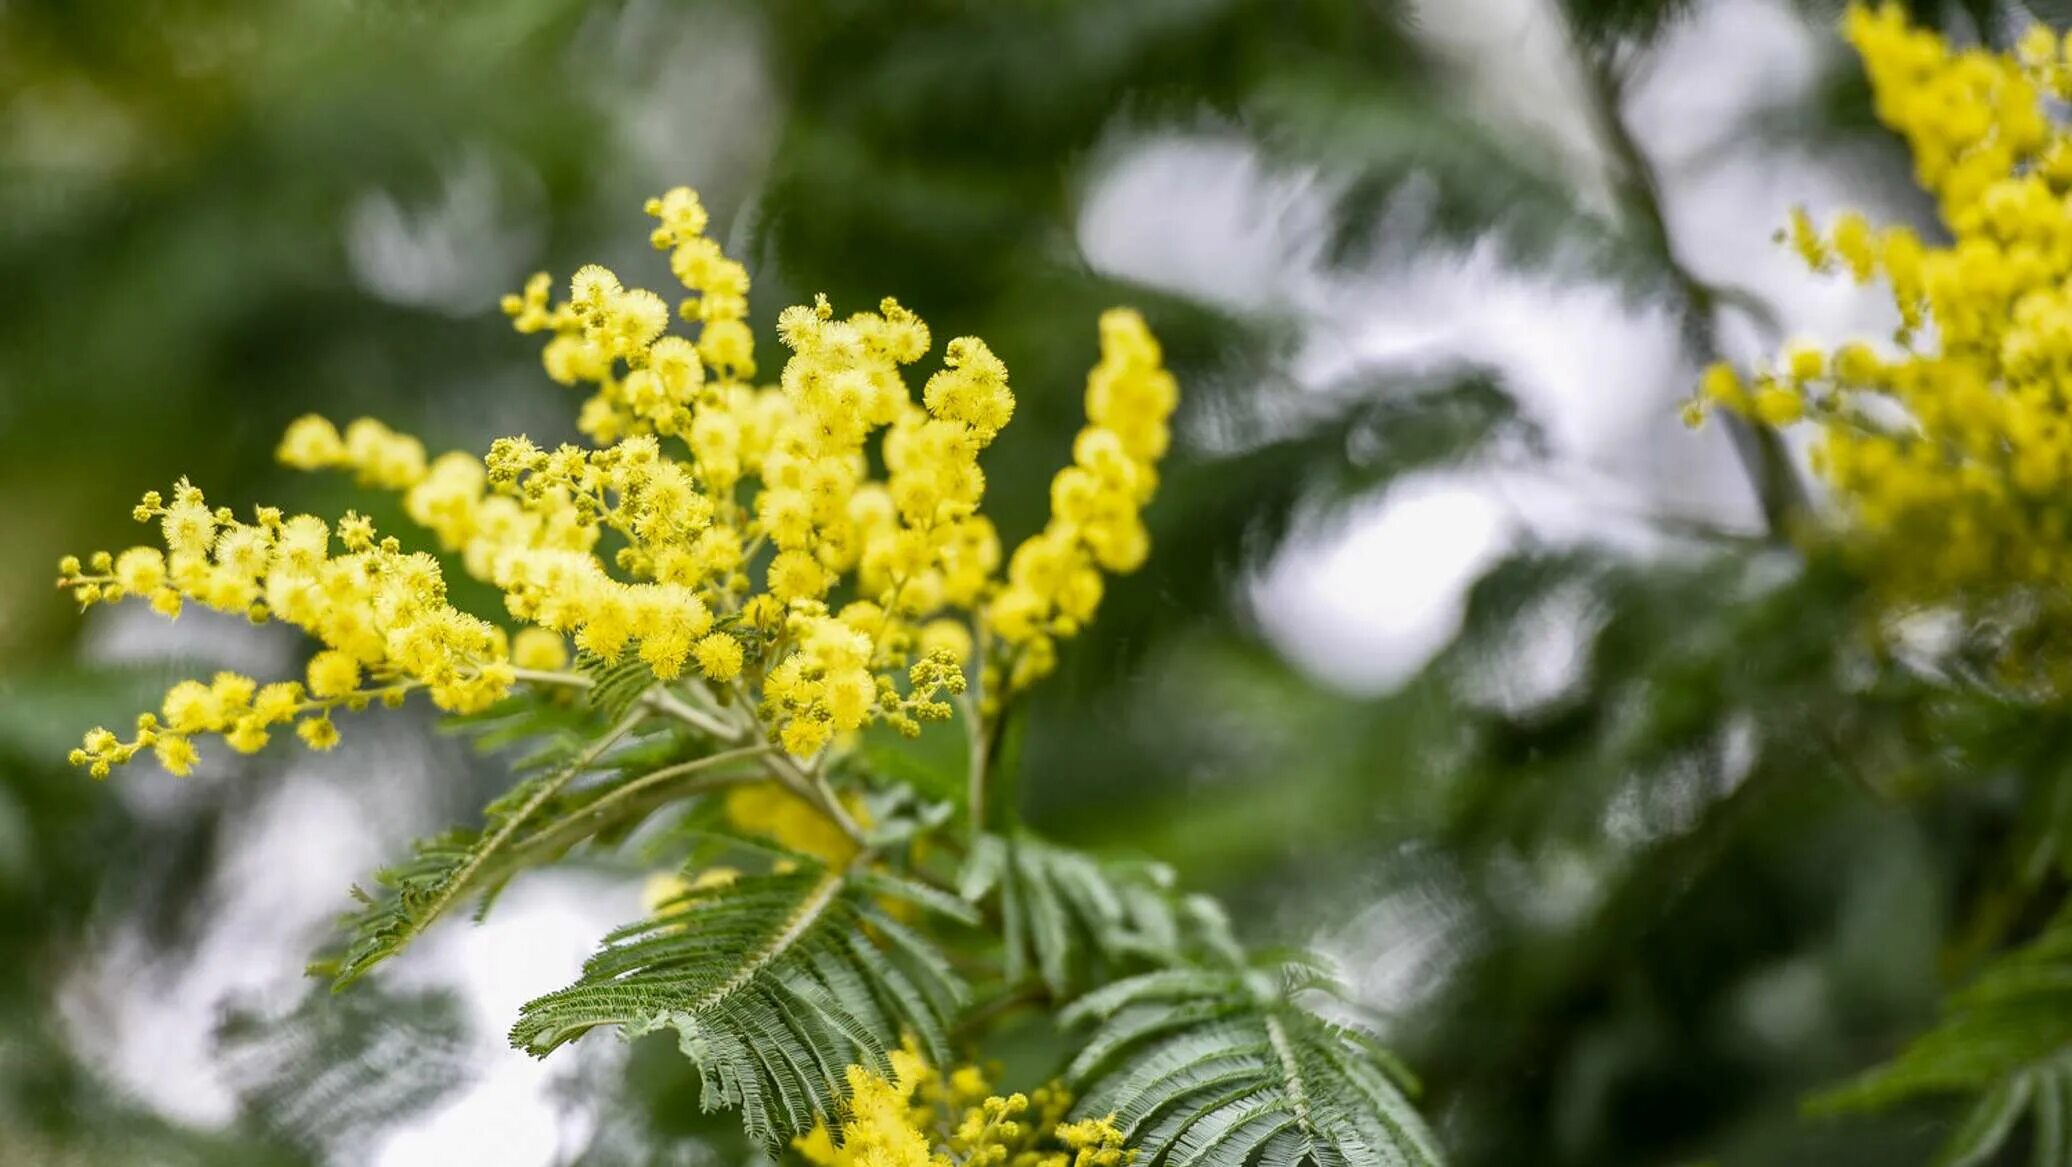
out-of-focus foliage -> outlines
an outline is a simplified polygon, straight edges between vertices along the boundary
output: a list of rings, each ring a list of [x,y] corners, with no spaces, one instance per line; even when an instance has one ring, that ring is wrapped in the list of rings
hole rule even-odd
[[[2068,266],[2062,194],[2072,183],[2055,163],[2072,143],[2053,119],[2071,85],[2062,33],[2040,23],[2022,29],[2013,49],[1958,48],[1895,6],[1854,5],[1845,16],[1846,36],[1865,64],[1878,117],[1904,138],[1950,245],[1901,225],[1875,231],[1860,212],[1847,212],[1826,232],[1795,209],[1789,235],[1800,258],[1818,270],[1839,269],[1889,288],[1900,323],[1892,358],[1858,342],[1834,350],[1792,345],[1746,387],[1730,364],[1708,369],[1703,395],[1767,426],[1813,422],[1812,465],[1833,492],[1838,518],[1821,540],[1841,546],[1869,589],[1854,605],[1876,631],[1863,639],[1903,652],[1911,639],[1906,623],[1934,613],[1947,627],[1941,643],[1913,666],[2013,708],[2022,727],[2044,735],[2042,766],[2017,770],[2026,799],[2014,886],[1994,891],[2030,912],[2057,909],[2041,926],[1988,899],[1959,917],[1974,934],[1974,956],[1994,958],[1971,984],[1948,1000],[1943,1021],[1882,1068],[1823,1098],[1821,1109],[1880,1108],[1925,1092],[1978,1096],[1942,1152],[1943,1163],[1987,1163],[2011,1145],[2019,1122],[2035,1163],[2059,1163],[2072,1153],[2060,1067],[2072,1005],[2064,993],[2063,889],[2038,877],[2066,864],[2059,805],[2063,784],[2054,722],[2065,692],[2053,526],[2032,527],[2030,515],[2056,510],[2065,383],[2056,351],[2058,272]],[[1913,752],[1976,751],[1989,766],[2001,760],[1957,725],[1936,722]]]
[[[318,984],[284,1015],[239,1009],[228,1013],[217,1027],[215,1039],[238,1087],[245,1119],[259,1130],[320,1160],[364,1157],[372,1140],[395,1122],[436,1104],[469,1082],[467,1031],[460,1019],[458,1003],[445,992],[402,994],[376,990],[335,997]]]

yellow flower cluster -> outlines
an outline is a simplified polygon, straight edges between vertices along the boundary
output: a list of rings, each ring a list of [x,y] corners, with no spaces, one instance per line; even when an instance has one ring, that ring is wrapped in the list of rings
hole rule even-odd
[[[552,279],[544,273],[533,276],[521,293],[505,297],[503,307],[521,333],[552,332],[542,358],[549,375],[560,384],[596,386],[579,414],[578,428],[603,445],[628,435],[650,432],[687,437],[708,367],[722,381],[736,386],[755,376],[753,336],[746,322],[749,278],[744,266],[725,256],[705,232],[709,217],[694,191],[680,187],[647,202],[645,211],[659,220],[650,240],[657,249],[670,251],[671,271],[692,295],[680,302],[681,317],[701,325],[697,341],[664,336],[670,315],[666,300],[651,291],[624,288],[615,274],[597,264],[584,267],[573,277],[569,301],[551,304]]]
[[[2072,97],[2071,45],[2041,26],[2032,27],[2013,55],[1953,48],[1932,32],[1910,26],[1898,5],[1857,6],[1849,8],[1845,29],[1868,71],[1878,116],[1905,137],[1921,183],[1936,198],[1951,240],[1935,245],[1903,225],[1876,229],[1859,213],[1844,213],[1823,232],[1802,212],[1794,212],[1787,239],[1809,265],[1888,287],[1903,323],[1889,350],[1852,342],[1831,350],[1796,343],[1749,378],[1724,365],[1706,371],[1699,398],[1779,427],[1803,420],[1818,427],[1812,462],[1849,521],[1842,536],[1899,604],[2040,607],[2044,619],[2072,631],[2072,607],[2060,598],[2072,561],[2072,275],[2072,134],[2046,116],[2045,102]]]
[[[483,458],[456,452],[431,458],[420,441],[363,418],[342,428],[313,415],[290,426],[277,453],[288,466],[349,471],[364,486],[399,493],[404,510],[471,576],[499,590],[516,635],[448,607],[438,561],[376,537],[366,520],[350,515],[336,524],[263,510],[251,525],[209,509],[185,483],[169,506],[150,496],[139,517],[163,519],[167,552],[144,547],[63,565],[63,582],[84,604],[139,595],[170,616],[187,600],[302,626],[326,646],[284,718],[312,717],[311,743],[331,742],[328,710],[425,687],[442,709],[478,710],[518,683],[584,684],[563,669],[571,646],[608,662],[633,654],[702,714],[695,722],[727,737],[761,737],[803,761],[875,723],[912,735],[978,682],[983,713],[1054,666],[1056,639],[1073,635],[1095,613],[1106,573],[1134,571],[1149,546],[1140,513],[1153,494],[1178,391],[1143,320],[1127,309],[1105,313],[1072,465],[1056,476],[1050,524],[1005,561],[994,525],[980,512],[986,481],[978,459],[1015,413],[1005,364],[977,337],[954,338],[916,393],[905,371],[931,351],[929,327],[893,300],[841,318],[824,297],[781,313],[776,335],[790,353],[775,384],[758,385],[747,312],[748,274],[704,234],[708,218],[695,193],[681,187],[647,203],[695,335],[672,335],[668,301],[594,264],[576,272],[562,301],[542,274],[503,305],[521,332],[547,334],[542,361],[553,379],[590,390],[577,424],[596,445],[544,448],[521,436],[497,440]],[[206,730],[255,749],[282,706],[252,707],[224,685],[212,715],[150,721],[129,744],[96,733],[80,754],[98,773],[149,745],[177,769],[193,761],[183,736]],[[810,793],[812,774],[786,772],[790,794]]]
[[[60,562],[61,581],[84,606],[139,595],[167,615],[177,615],[187,602],[300,627],[326,646],[308,665],[306,686],[288,682],[260,686],[251,678],[221,672],[208,684],[186,681],[170,690],[159,713],[139,716],[136,737],[126,742],[107,729],[92,730],[70,759],[99,777],[148,746],[173,773],[186,774],[197,759],[193,736],[218,733],[235,750],[250,753],[266,745],[269,727],[301,719],[296,731],[312,748],[327,749],[338,740],[329,713],[339,706],[359,709],[375,699],[391,703],[422,687],[440,708],[459,713],[482,709],[505,695],[514,679],[502,630],[448,606],[440,566],[429,554],[403,552],[394,538],[377,539],[371,522],[349,512],[334,529],[320,518],[259,508],[252,523],[239,522],[228,509],[210,509],[199,489],[182,480],[168,502],[154,491],[135,509],[138,521],[158,520],[165,548],[141,547]]]
[[[723,806],[729,825],[746,834],[766,838],[788,850],[810,855],[835,870],[845,867],[857,854],[857,844],[810,803],[782,787],[768,783],[738,786],[728,791]],[[868,826],[871,820],[859,799],[845,799],[844,806],[858,824]]]
[[[992,599],[986,614],[990,631],[1019,650],[1014,656],[1007,689],[1018,690],[1047,674],[1055,664],[1055,638],[1073,636],[1094,614],[1103,593],[1102,572],[1127,573],[1138,569],[1148,553],[1149,539],[1140,517],[1157,486],[1156,466],[1170,443],[1168,420],[1178,401],[1177,384],[1163,366],[1159,345],[1136,313],[1117,309],[1101,319],[1101,358],[1087,379],[1086,408],[1089,424],[1074,441],[1074,465],[1060,472],[1051,485],[1052,516],[1045,530],[1018,546],[1010,562],[1008,584]]]
[[[1053,1084],[1027,1094],[995,1095],[983,1070],[966,1065],[944,1077],[909,1048],[892,1052],[893,1076],[889,1079],[857,1065],[846,1070],[851,1096],[838,1132],[823,1123],[794,1141],[794,1148],[815,1167],[1125,1167],[1135,1159],[1111,1117],[1074,1123],[1063,1121],[1072,1100],[1063,1088]]]

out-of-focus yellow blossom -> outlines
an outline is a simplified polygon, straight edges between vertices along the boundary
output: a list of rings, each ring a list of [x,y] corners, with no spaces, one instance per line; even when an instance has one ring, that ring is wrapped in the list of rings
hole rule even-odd
[[[524,669],[547,671],[562,669],[569,661],[566,643],[560,635],[541,628],[529,627],[518,631],[511,639],[511,658],[514,665]]]
[[[587,392],[577,424],[592,444],[545,448],[521,436],[496,440],[484,455],[440,453],[371,419],[300,418],[284,433],[277,456],[298,469],[347,471],[365,486],[398,494],[403,509],[464,572],[498,590],[510,631],[448,606],[439,560],[377,535],[368,519],[350,513],[335,522],[263,509],[249,524],[209,507],[193,486],[146,498],[137,517],[161,524],[165,544],[61,563],[62,582],[83,604],[139,597],[171,616],[189,602],[301,626],[321,644],[301,683],[181,696],[126,739],[97,730],[74,756],[98,774],[148,748],[176,771],[193,765],[192,737],[212,732],[239,750],[258,749],[285,722],[316,749],[338,740],[331,713],[425,689],[441,709],[479,710],[518,684],[585,686],[569,659],[642,660],[652,674],[657,705],[727,745],[771,744],[771,782],[740,788],[728,802],[739,827],[837,863],[855,852],[859,805],[828,790],[826,759],[875,724],[913,735],[983,679],[983,715],[1052,667],[1057,645],[1094,615],[1106,574],[1134,570],[1149,544],[1139,514],[1152,495],[1177,392],[1144,321],[1125,309],[1105,314],[1072,465],[1056,477],[1050,523],[1007,560],[983,505],[986,481],[979,459],[1016,412],[1005,363],[978,337],[948,339],[938,367],[910,380],[936,343],[927,325],[894,300],[843,316],[823,297],[779,314],[776,338],[788,353],[774,384],[757,384],[746,270],[706,236],[710,216],[694,192],[680,187],[648,202],[653,242],[684,292],[675,303],[596,264],[579,269],[560,292],[541,274],[503,304],[517,330],[546,338],[541,360],[551,378]]]
[[[1808,265],[1888,287],[1902,324],[1891,345],[1789,346],[1776,362],[1745,377],[1724,365],[1706,371],[1699,398],[1779,427],[1803,421],[1818,428],[1811,459],[1846,519],[1837,535],[1898,607],[1947,604],[1976,612],[2026,613],[2027,631],[2052,639],[2072,632],[2072,611],[2062,584],[2072,567],[2072,285],[2072,133],[2046,115],[2045,102],[2072,97],[2067,43],[2043,27],[2031,28],[2014,54],[1953,48],[1933,32],[1910,26],[1898,5],[1850,7],[1844,29],[1868,70],[1878,116],[1908,142],[1920,183],[1936,200],[1949,242],[1927,242],[1905,225],[1876,229],[1858,212],[1843,213],[1824,231],[1795,211],[1786,238]]]
[[[723,804],[729,824],[745,834],[761,836],[789,850],[811,856],[836,869],[846,865],[857,854],[857,845],[816,807],[780,785],[769,783],[738,786],[728,791]],[[851,798],[844,807],[855,821],[867,826],[870,820],[860,800]]]
[[[852,1095],[838,1128],[831,1130],[824,1121],[792,1143],[795,1150],[817,1167],[1127,1167],[1134,1159],[1112,1117],[1065,1123],[1072,1098],[1056,1083],[1025,1094],[995,1095],[985,1072],[968,1064],[942,1076],[925,1062],[910,1045],[891,1054],[893,1074],[889,1079],[858,1065],[846,1069]]]

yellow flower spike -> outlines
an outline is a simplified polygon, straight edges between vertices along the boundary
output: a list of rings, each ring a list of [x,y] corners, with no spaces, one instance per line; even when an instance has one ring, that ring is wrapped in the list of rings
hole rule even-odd
[[[688,187],[678,186],[658,198],[650,198],[644,206],[645,212],[661,221],[651,234],[651,242],[658,250],[666,249],[704,234],[709,217],[696,192]]]
[[[2031,70],[2042,70],[2058,64],[2060,59],[2059,41],[2056,33],[2045,24],[2037,23],[2030,26],[2017,41],[2015,55],[2024,67]]]
[[[541,271],[530,277],[522,293],[506,294],[500,301],[501,310],[513,319],[514,326],[520,333],[534,333],[550,327],[554,321],[548,307],[553,285],[552,277]]]
[[[1771,384],[1763,387],[1757,392],[1753,409],[1754,416],[1767,425],[1779,427],[1798,421],[1805,415],[1805,400],[1796,392]]]
[[[1857,283],[1868,283],[1875,275],[1877,259],[1876,244],[1870,223],[1861,213],[1851,211],[1843,214],[1835,222],[1831,239],[1833,251]]]
[[[117,583],[129,593],[140,594],[154,592],[166,580],[166,563],[164,554],[156,548],[138,547],[127,549],[114,559],[113,573]],[[78,567],[75,559],[69,574],[77,574]]]
[[[344,697],[358,688],[361,673],[359,663],[346,653],[335,650],[327,650],[316,655],[308,665],[306,679],[309,693],[319,699]]]
[[[1177,387],[1162,365],[1159,349],[1139,315],[1126,309],[1105,313],[1101,322],[1101,361],[1089,375],[1086,402],[1090,425],[1074,444],[1075,464],[1060,473],[1053,485],[1053,517],[1045,531],[1025,542],[1009,560],[1008,584],[994,596],[986,611],[987,628],[1014,654],[1008,684],[1018,690],[1047,675],[1054,663],[1054,638],[1072,635],[1091,618],[1103,594],[1101,571],[1128,573],[1142,564],[1150,543],[1138,512],[1155,491],[1155,463],[1169,445],[1168,419],[1177,401]]]
[[[975,1066],[955,1067],[946,1077],[922,1061],[911,1046],[892,1052],[893,1074],[888,1079],[860,1066],[847,1070],[853,1096],[837,1124],[822,1123],[792,1144],[808,1161],[833,1167],[876,1167],[880,1164],[940,1165],[1012,1164],[1022,1167],[1117,1167],[1134,1159],[1112,1117],[1078,1123],[1064,1123],[1070,1095],[1053,1084],[1028,1095],[987,1096],[986,1075]]]
[[[263,719],[254,714],[247,714],[238,718],[231,729],[224,736],[225,742],[237,752],[250,755],[259,752],[268,744],[270,737]]]
[[[1705,402],[1730,409],[1745,410],[1750,406],[1751,402],[1739,373],[1730,365],[1723,363],[1715,363],[1706,369],[1699,386],[1699,399]]]
[[[221,703],[209,687],[197,681],[183,681],[173,687],[166,695],[161,711],[166,726],[176,733],[194,733],[207,732],[219,727],[224,717]]]
[[[600,327],[611,310],[611,305],[623,290],[620,280],[612,271],[600,265],[590,264],[578,269],[571,278],[569,308],[578,319],[587,326]]]
[[[1801,382],[1817,379],[1825,375],[1827,364],[1827,354],[1816,346],[1804,343],[1795,343],[1787,348],[1784,355],[1784,373],[1794,381]]]
[[[1830,254],[1827,244],[1804,208],[1795,206],[1790,210],[1787,230],[1783,238],[1807,266],[1817,271],[1826,269],[1830,260]]]

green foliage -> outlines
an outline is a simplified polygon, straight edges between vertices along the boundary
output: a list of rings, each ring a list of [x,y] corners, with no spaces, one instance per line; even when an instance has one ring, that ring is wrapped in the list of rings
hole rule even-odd
[[[1093,1117],[1113,1112],[1148,1166],[1241,1167],[1254,1163],[1428,1166],[1440,1162],[1437,1144],[1409,1103],[1401,1069],[1372,1036],[1355,1025],[1328,1020],[1302,1003],[1304,998],[1332,992],[1332,982],[1307,963],[1291,963],[1275,969],[1181,969],[1150,973],[1114,983],[1083,998],[1065,1013],[1067,1023],[1089,1018],[1099,1023],[1067,1074],[1086,1089],[1077,1111]]]
[[[390,1125],[433,1107],[466,1082],[471,1068],[466,1030],[456,1000],[446,992],[397,993],[370,986],[350,995],[311,991],[287,1013],[276,1017],[244,1009],[232,1011],[219,1023],[214,1040],[237,1090],[245,1120],[284,1144],[333,1160],[364,1155],[368,1143]]]
[[[1270,116],[1269,156],[1291,165],[1318,165],[1335,183],[1328,256],[1340,266],[1367,264],[1406,245],[1387,212],[1404,195],[1416,227],[1415,249],[1425,251],[1493,244],[1511,265],[1561,274],[1601,276],[1637,297],[1662,294],[1667,259],[1658,241],[1588,204],[1560,172],[1560,162],[1537,143],[1514,141],[1458,110],[1437,107],[1392,79],[1365,71],[1325,67],[1278,78],[1259,95],[1258,106]]]
[[[527,1003],[511,1033],[512,1044],[540,1056],[598,1026],[614,1026],[630,1037],[669,1027],[702,1076],[704,1108],[738,1107],[749,1138],[772,1145],[811,1128],[818,1119],[839,1113],[846,1067],[858,1063],[889,1074],[888,1053],[911,1033],[937,1065],[948,1062],[947,1026],[964,999],[965,987],[933,944],[886,911],[842,873],[804,862],[795,871],[740,877],[720,886],[690,890],[653,916],[612,933],[575,984]]]
[[[1621,38],[1633,38],[1645,41],[1657,36],[1674,20],[1687,14],[1696,6],[1693,0],[1562,0],[1562,7],[1577,35],[1593,41],[1612,41]]]
[[[1174,964],[1204,951],[1227,956],[1237,951],[1221,907],[1208,897],[1178,893],[1171,869],[1152,862],[1104,862],[1082,852],[1058,846],[1023,830],[1007,835],[985,834],[976,840],[960,877],[960,893],[968,902],[994,905],[1000,918],[1004,981],[1018,985],[1033,971],[1053,999],[1066,1000],[1135,966]]]
[[[2072,915],[2061,914],[2038,938],[1999,959],[1947,1002],[1941,1022],[1912,1041],[1893,1061],[1812,1100],[1811,1107],[1820,1112],[1879,1109],[1922,1095],[1957,1093],[1978,1095],[1975,1105],[1950,1138],[1940,1162],[1961,1167],[1987,1162],[2011,1134],[2025,1111],[2033,1115],[2032,1143],[2037,1164],[2064,1163],[2072,1154],[2072,1036]]]
[[[1232,454],[1181,453],[1161,490],[1154,562],[1125,582],[1031,719],[1031,817],[1084,852],[1013,829],[980,840],[965,872],[998,937],[949,928],[931,936],[991,1000],[993,967],[1065,998],[1139,968],[1227,964],[1185,939],[1225,931],[1162,870],[1097,858],[1141,849],[1230,898],[1248,935],[1345,922],[1348,900],[1385,891],[1458,890],[1467,952],[1403,1027],[1462,1163],[1908,1163],[1915,1121],[1865,1119],[1782,1135],[1800,1090],[1871,1061],[1919,1019],[1937,947],[1972,968],[2058,892],[2065,855],[2064,720],[1946,675],[1929,684],[1858,652],[1849,574],[1706,536],[1706,555],[1637,562],[1535,551],[1497,567],[1472,593],[1458,642],[1399,692],[1367,700],[1319,690],[1256,643],[1226,592],[1307,508],[1366,500],[1407,471],[1526,448],[1535,437],[1492,375],[1370,376],[1313,399],[1282,391],[1273,329],[1102,278],[1071,247],[1077,196],[1114,137],[1199,127],[1251,137],[1275,162],[1333,183],[1339,260],[1495,240],[1510,263],[1656,296],[1675,285],[1674,252],[1635,215],[1630,189],[1607,214],[1548,159],[1436,99],[1393,4],[1311,2],[891,4],[753,6],[782,115],[768,177],[713,209],[761,242],[756,311],[825,288],[844,306],[884,292],[996,343],[1024,387],[1027,430],[988,464],[1010,536],[1037,523],[1052,442],[1079,424],[1071,386],[1091,341],[1063,323],[1122,297],[1148,303],[1204,416],[1246,436],[1291,401],[1316,408]],[[368,188],[422,206],[454,144],[484,142],[539,203],[546,263],[588,254],[586,212],[626,201],[594,89],[626,66],[606,11],[570,4],[271,9],[229,54],[195,65],[218,7],[137,23],[111,5],[10,5],[13,58],[112,98],[151,146],[104,172],[25,171],[0,256],[39,291],[1,331],[8,381],[41,389],[7,402],[15,499],[118,514],[135,483],[58,466],[78,451],[47,439],[91,405],[101,465],[182,463],[231,489],[254,477],[294,393],[368,408],[384,386],[432,402],[461,374],[500,395],[536,381],[490,321],[478,329],[356,288],[336,228]],[[118,1130],[94,1161],[252,1162],[258,1151],[170,1136],[105,1106],[38,1017],[57,958],[77,948],[88,904],[121,900],[96,853],[181,855],[175,886],[195,884],[236,792],[170,838],[85,803],[31,764],[63,746],[39,741],[8,756],[8,884],[7,1014],[9,1141],[35,1160],[65,1161],[15,1133],[15,1113],[78,1112]],[[640,694],[595,665],[590,699],[482,722],[487,740],[552,741],[547,769],[383,879],[334,975],[358,978],[444,914],[582,846],[611,847],[721,774],[696,738],[646,736],[579,774],[554,768]],[[2053,1105],[2052,1028],[2037,1021],[2033,1044],[1926,1040],[1875,1080],[1983,1095],[1952,1160],[1985,1156]],[[1636,74],[1683,2],[1568,0],[1561,6],[1587,59]],[[917,764],[903,741],[857,759],[885,796],[955,802],[965,781],[955,724],[930,733],[950,750]],[[1291,1147],[1299,1136],[1226,1106],[1171,1139],[1165,1161]],[[1825,978],[1823,1024],[1762,1047],[1745,1003],[1801,974]],[[1522,702],[1501,692],[1521,645],[1543,641],[1550,618],[1579,630],[1573,677]],[[635,1085],[598,1083],[673,1121],[699,1065],[641,1056]],[[838,906],[897,895],[949,920],[960,910],[916,872],[851,872]],[[81,716],[46,711],[64,687],[47,674],[6,690],[1,727],[39,738]],[[1877,143],[1859,87],[1838,95],[1825,145]],[[740,954],[685,955],[654,989],[724,974]],[[196,924],[173,893],[150,898],[154,931],[179,938]],[[28,522],[13,574],[41,587],[49,559]],[[1965,25],[2010,7],[1920,0],[1915,9]],[[1289,1098],[1286,1072],[1252,1060],[1257,1104]],[[434,438],[473,441],[466,404],[431,415]],[[1147,1038],[1089,1077],[1118,1093]],[[1584,886],[1580,907],[1550,910],[1549,871]],[[1275,1007],[1302,1034],[1328,1033],[1317,1015],[1266,992]],[[1948,1022],[2010,1008],[1958,995]],[[829,946],[885,938],[855,919]],[[1424,221],[1380,218],[1407,191]],[[80,320],[124,342],[79,346]],[[39,601],[12,607],[53,625],[63,612]],[[1796,131],[1819,120],[1796,104],[1777,116]],[[774,1130],[786,1101],[758,1078]],[[2046,1017],[2042,987],[2008,999]],[[890,991],[858,960],[870,1001]],[[1944,915],[1986,918],[1946,937]],[[666,945],[651,929],[614,946]],[[95,710],[143,706],[99,693]]]
[[[593,804],[625,789],[625,784],[594,787],[578,807],[557,806],[556,797],[594,765],[640,718],[636,712],[565,759],[555,750],[551,767],[520,782],[485,808],[485,824],[479,829],[455,829],[415,844],[410,860],[376,873],[377,895],[353,888],[362,908],[342,920],[342,950],[312,963],[311,973],[331,978],[335,988],[344,988],[401,951],[452,908],[474,897],[490,898],[527,859],[560,844],[570,822],[596,822]]]

